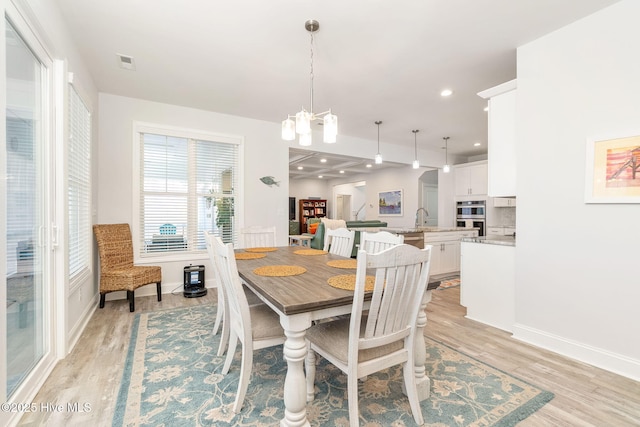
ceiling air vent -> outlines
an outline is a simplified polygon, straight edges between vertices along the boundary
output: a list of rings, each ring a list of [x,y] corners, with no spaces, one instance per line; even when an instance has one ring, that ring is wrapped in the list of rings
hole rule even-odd
[[[115,54],[117,55],[118,63],[119,67],[124,69],[131,70],[135,70],[135,63],[133,57],[125,55],[119,54]]]

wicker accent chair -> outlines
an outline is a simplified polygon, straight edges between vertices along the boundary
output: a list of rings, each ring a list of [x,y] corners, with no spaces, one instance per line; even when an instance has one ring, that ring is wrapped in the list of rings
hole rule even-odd
[[[106,294],[115,291],[126,291],[131,313],[135,311],[134,296],[135,289],[148,284],[156,283],[157,297],[158,301],[162,300],[161,287],[162,275],[160,266],[136,266],[133,262],[133,244],[129,224],[98,224],[93,226],[98,246],[100,261],[100,300],[99,307],[104,308]]]

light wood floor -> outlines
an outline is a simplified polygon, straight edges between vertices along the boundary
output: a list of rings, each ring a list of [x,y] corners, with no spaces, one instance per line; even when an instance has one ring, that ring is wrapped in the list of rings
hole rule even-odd
[[[459,287],[433,291],[433,298],[427,309],[428,322],[425,334],[495,367],[554,393],[556,398],[518,425],[526,427],[549,426],[584,426],[605,427],[640,426],[640,383],[514,340],[505,332],[465,318],[466,309],[459,305]],[[126,356],[134,314],[129,312],[126,300],[107,302],[105,309],[97,310],[72,353],[58,364],[34,400],[39,405],[44,402],[71,403],[90,403],[90,413],[54,412],[39,412],[25,415],[21,422],[21,426],[110,426]],[[206,297],[186,299],[181,295],[163,295],[163,301],[159,304],[154,297],[136,297],[136,312],[148,311],[189,305],[214,304],[216,291],[210,289]]]

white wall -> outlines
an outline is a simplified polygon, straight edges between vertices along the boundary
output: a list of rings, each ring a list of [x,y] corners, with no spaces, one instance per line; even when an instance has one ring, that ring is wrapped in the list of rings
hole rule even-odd
[[[640,204],[585,204],[585,150],[587,137],[616,134],[640,135],[640,28],[637,21],[640,14],[640,1],[625,0],[518,49],[517,161],[518,179],[518,202],[516,272],[516,320],[515,337],[636,379],[640,379],[640,322],[638,307],[640,300],[640,277],[637,267],[640,257]]]
[[[349,183],[344,180],[334,179],[329,184],[334,188],[333,193],[334,198],[339,194],[355,194],[360,192],[350,193],[347,188],[355,183],[365,182],[364,191],[364,201],[360,200],[362,195],[358,194],[358,203],[354,203],[353,209],[357,209],[365,202],[365,207],[359,217],[368,220],[380,220],[388,223],[388,227],[401,228],[410,228],[415,226],[415,212],[420,207],[421,189],[420,178],[425,171],[432,168],[422,168],[415,170],[409,164],[404,168],[383,169],[379,172],[352,177]],[[449,227],[454,225],[453,219],[455,215],[453,173],[444,174],[440,168],[438,174],[438,226]],[[378,192],[392,190],[403,189],[404,208],[402,216],[378,216]]]
[[[98,192],[97,223],[127,222],[134,225],[132,184],[133,162],[132,158],[133,122],[138,121],[194,130],[244,137],[244,173],[242,179],[244,197],[243,226],[258,225],[276,225],[278,244],[283,245],[288,243],[288,204],[289,190],[288,167],[288,144],[280,140],[280,125],[271,123],[183,107],[101,93],[99,98],[100,110],[100,132],[98,154]],[[189,263],[206,265],[205,278],[208,285],[213,285],[213,275],[207,256],[203,255],[193,259],[159,263],[153,260],[149,263],[162,266],[163,282],[163,292],[168,292],[183,284],[183,267]],[[262,176],[274,176],[279,185],[270,187],[259,181]],[[148,286],[136,291],[137,295],[155,295],[155,286]],[[111,298],[121,298],[121,295],[110,295]]]

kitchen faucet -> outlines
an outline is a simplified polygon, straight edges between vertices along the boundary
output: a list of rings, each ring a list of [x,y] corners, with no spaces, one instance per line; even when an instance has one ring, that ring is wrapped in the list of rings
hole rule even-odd
[[[419,225],[418,220],[418,216],[420,212],[420,211],[424,211],[424,215],[425,213],[426,217],[430,217],[429,216],[428,210],[423,207],[421,207],[417,209],[415,216],[415,226],[417,229]],[[424,225],[424,222],[423,223]]]

